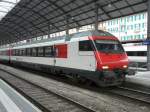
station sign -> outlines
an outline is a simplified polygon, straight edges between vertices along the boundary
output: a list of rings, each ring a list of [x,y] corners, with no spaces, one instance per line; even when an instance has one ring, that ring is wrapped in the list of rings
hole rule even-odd
[[[143,44],[146,45],[150,45],[150,40],[147,40],[143,41]]]

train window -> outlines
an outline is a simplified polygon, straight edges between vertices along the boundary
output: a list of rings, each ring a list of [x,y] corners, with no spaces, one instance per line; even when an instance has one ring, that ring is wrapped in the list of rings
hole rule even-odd
[[[129,56],[146,56],[147,54],[147,52],[145,51],[128,51],[127,54]]]
[[[17,48],[16,50],[16,56],[20,55],[19,54],[19,50]]]
[[[130,51],[126,52],[128,56],[134,56],[134,53],[132,52],[128,52]]]
[[[12,55],[15,56],[16,55],[15,50],[14,48],[12,51]]]
[[[137,56],[146,56],[147,53],[144,51],[139,51],[138,53],[137,51]]]
[[[53,50],[53,46],[48,46],[46,47],[45,48],[45,57],[52,57],[54,55]]]
[[[86,41],[79,41],[79,51],[92,51],[92,46],[90,41],[88,40],[84,40]]]
[[[19,49],[16,49],[16,55],[19,56]]]
[[[14,55],[17,56],[17,50],[15,48],[14,53]]]
[[[39,47],[38,50],[38,55],[39,57],[43,57],[44,55],[44,48],[43,47]]]
[[[18,49],[14,50],[16,51],[16,56],[20,55],[19,54]]]
[[[32,48],[32,56],[35,56],[36,58],[37,54],[37,48]]]
[[[26,51],[27,50],[23,49],[21,51],[21,56],[25,56],[26,55]]]
[[[18,50],[18,56],[22,55],[21,54],[21,50],[19,48]]]
[[[32,53],[31,48],[27,48],[26,50],[26,54],[27,56],[31,56],[31,51]]]
[[[120,41],[114,40],[95,40],[95,44],[98,51],[106,53],[123,53],[124,51],[124,50],[120,43],[118,42]]]

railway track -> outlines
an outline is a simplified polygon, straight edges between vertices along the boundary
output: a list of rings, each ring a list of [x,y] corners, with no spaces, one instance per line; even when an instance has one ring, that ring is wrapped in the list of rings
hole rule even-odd
[[[148,106],[148,108],[150,103],[145,101],[141,99],[139,99],[139,97],[144,99],[149,100],[149,93],[138,90],[133,89],[125,87],[118,87],[110,88],[100,88],[96,86],[87,86],[89,87],[85,87],[85,88],[96,92],[97,93],[103,93],[109,95],[116,95],[114,96],[120,99],[123,99],[123,101],[125,100],[130,101],[131,98],[131,102],[132,102],[139,105],[143,105],[147,107]],[[15,74],[15,72],[11,72],[11,70],[9,71],[4,70],[6,69],[0,69],[3,71],[7,73],[8,72],[9,77],[11,76],[9,75],[15,76],[17,78],[25,80],[26,83],[26,80],[31,82],[35,82],[36,84],[42,87],[46,89],[47,88],[46,86],[48,85],[50,86],[51,84],[54,85],[56,84],[54,83],[48,84],[46,81],[42,83],[40,82],[37,84],[32,77],[30,81],[30,78],[23,77],[25,76],[20,77],[21,73],[20,75]],[[85,108],[89,108],[91,110],[85,109],[81,110],[77,109],[78,112],[83,111],[81,112],[88,111],[96,111],[105,110],[104,108],[103,110],[103,105],[99,104],[101,105],[98,104],[99,107],[102,106],[102,108],[97,108],[96,106],[92,106],[97,102],[94,102],[94,104],[87,104],[89,103],[87,99],[86,103],[84,103],[83,99],[82,101],[77,98],[78,99],[74,101],[81,102],[82,102],[81,105],[83,104],[83,106],[88,106]],[[39,107],[45,112],[53,111],[57,111],[59,112],[60,110],[64,112],[67,110],[65,109],[60,109],[60,108],[55,110],[55,108],[47,107],[47,105],[50,105],[47,102],[43,103],[43,101],[41,102],[38,100],[37,99],[38,97],[34,99],[35,98],[31,97],[31,101],[40,102]],[[6,74],[5,76],[1,76],[0,74],[0,77],[5,77],[2,79],[5,79],[8,83],[10,79],[6,80],[7,78]],[[77,110],[72,109],[68,109],[67,112],[73,111],[73,112]],[[84,95],[88,95],[90,94],[84,93],[86,92],[78,91],[80,92]],[[97,98],[96,96],[92,96],[90,95],[90,97],[93,97],[93,100]],[[49,92],[53,91],[53,89],[48,89]],[[139,93],[144,93],[142,94],[136,95],[134,94]],[[36,80],[41,81],[37,78],[35,76],[35,80],[38,79]],[[43,95],[39,95],[39,98],[44,98],[44,97],[40,97]],[[60,86],[63,87],[60,84],[56,86]],[[138,109],[133,109],[135,112],[135,110],[137,111]],[[122,110],[126,110],[125,106],[124,109]],[[71,91],[72,91],[72,89],[68,89]],[[47,100],[45,97],[45,102]],[[58,104],[59,106],[59,103],[55,104],[57,105]],[[148,105],[145,105],[146,102]],[[113,108],[109,109],[111,110],[112,109],[113,111]],[[27,73],[23,73],[24,75]],[[139,109],[139,110],[141,109],[139,106]],[[35,94],[35,93],[36,92],[32,93]],[[89,99],[87,97],[85,98]],[[109,107],[111,107],[110,104]],[[47,111],[45,109],[46,107]],[[132,110],[131,108],[130,112]],[[41,85],[46,85],[44,86]],[[123,88],[124,88],[124,92],[123,89]],[[130,92],[127,91],[129,90]],[[148,94],[147,96],[145,95]],[[67,97],[66,94],[65,96]],[[105,109],[105,104],[104,107]],[[79,108],[81,107],[76,107]],[[84,88],[84,86],[82,87]],[[28,96],[30,96],[29,94]],[[71,98],[73,98],[72,96]],[[132,105],[131,107],[133,107]],[[58,108],[57,106],[56,108]],[[119,111],[121,111],[120,109]],[[142,111],[138,111],[140,112]],[[108,93],[110,94],[107,94]],[[118,97],[119,96],[121,97]],[[51,102],[52,104],[52,101]]]
[[[107,90],[107,91],[116,95],[117,95],[129,98],[130,99],[138,101],[143,103],[150,104],[150,93],[138,90],[130,88],[124,87],[118,86],[120,87],[118,87],[111,89]]]
[[[10,85],[25,96],[28,99],[33,103],[39,107],[42,111],[47,112],[80,112],[95,112],[95,110],[94,110],[89,107],[87,107],[71,99],[61,95],[54,92],[41,87],[29,81],[19,77],[15,76],[14,75],[4,71],[2,72],[5,72],[5,75],[0,75],[0,78],[7,82]]]

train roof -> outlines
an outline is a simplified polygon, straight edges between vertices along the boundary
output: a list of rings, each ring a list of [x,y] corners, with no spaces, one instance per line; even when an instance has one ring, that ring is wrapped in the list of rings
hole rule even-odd
[[[65,34],[65,36],[60,36],[52,38],[41,40],[34,41],[26,43],[20,44],[13,46],[13,49],[27,48],[34,47],[45,46],[53,44],[64,43],[70,42],[72,41],[76,41],[80,38],[81,39],[85,39],[86,41],[86,37],[88,40],[88,37],[93,36],[110,36],[115,38],[117,37],[115,37],[111,34],[107,32],[100,30],[89,30],[91,31],[77,32],[79,33],[70,34],[68,38],[67,39]],[[7,48],[2,48],[5,49]]]

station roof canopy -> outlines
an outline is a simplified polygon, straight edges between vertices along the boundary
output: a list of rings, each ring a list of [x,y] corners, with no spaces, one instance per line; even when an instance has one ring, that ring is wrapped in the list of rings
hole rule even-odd
[[[97,2],[99,11],[98,12],[98,18],[99,22],[109,20],[116,18],[125,16],[141,12],[147,11],[147,1],[149,0],[19,0],[0,0],[0,36],[0,41],[5,41],[5,43],[13,42],[14,41],[18,41],[18,39],[22,40],[48,34],[48,28],[50,28],[50,33],[52,33],[65,30],[66,28],[66,17],[69,17],[69,28],[73,28],[94,23],[95,19],[95,2],[96,4]],[[12,10],[8,9],[7,11],[1,9],[3,6],[6,10],[7,8],[8,7],[12,7]],[[10,6],[6,6],[3,4],[9,4]],[[1,14],[3,12],[7,13],[5,14]],[[13,1],[18,1],[16,2]]]

